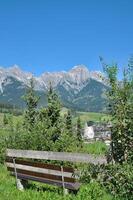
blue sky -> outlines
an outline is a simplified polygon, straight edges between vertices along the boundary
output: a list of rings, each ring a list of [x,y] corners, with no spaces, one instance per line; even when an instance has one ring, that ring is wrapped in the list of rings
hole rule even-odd
[[[102,70],[102,67],[99,61],[99,55],[104,57],[108,63],[117,62],[121,69],[127,64],[128,57],[133,53],[133,0],[0,0],[0,65],[6,67],[15,64],[20,65],[22,69],[33,72],[37,75],[45,71],[51,71],[68,70],[73,66],[79,64],[86,64],[90,70]]]

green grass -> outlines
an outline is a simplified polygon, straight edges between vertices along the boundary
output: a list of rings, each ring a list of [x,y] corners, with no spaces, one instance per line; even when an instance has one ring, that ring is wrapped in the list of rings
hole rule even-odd
[[[8,172],[7,174],[7,169],[2,165],[0,165],[0,200],[64,200],[62,199],[67,200],[113,200],[113,199],[110,195],[106,193],[104,189],[97,183],[96,182],[81,186],[81,188],[77,194],[76,195],[72,194],[66,195],[68,196],[63,196],[62,189],[57,187],[53,187],[48,185],[42,184],[37,184],[33,183],[24,191],[18,191],[16,188],[15,182],[15,178],[9,176]]]
[[[107,119],[108,118],[107,114],[100,113],[88,112],[77,112],[77,115],[80,116],[82,122],[92,121],[96,122],[100,122]]]
[[[0,136],[3,135],[9,135],[10,133],[10,129],[9,125],[6,125],[6,127],[3,123],[3,118],[4,114],[2,113],[0,113]],[[13,118],[13,123],[11,124],[15,126],[18,122],[20,122],[22,120],[22,116],[13,116],[12,120]],[[10,116],[10,114],[5,114],[8,116]]]
[[[98,142],[89,143],[91,144],[85,143],[84,142],[83,149],[84,154],[85,153],[99,155],[105,155],[106,151],[107,151],[107,147],[105,143],[104,142],[96,141]]]
[[[78,117],[79,115],[82,123],[82,125],[86,124],[84,123],[88,121],[101,122],[108,121],[110,117],[109,116],[109,115],[103,113],[87,112],[83,112],[75,111],[74,115],[75,115],[73,118],[73,123],[76,124]],[[68,109],[64,107],[63,107],[61,112],[61,116],[63,116],[67,114]]]

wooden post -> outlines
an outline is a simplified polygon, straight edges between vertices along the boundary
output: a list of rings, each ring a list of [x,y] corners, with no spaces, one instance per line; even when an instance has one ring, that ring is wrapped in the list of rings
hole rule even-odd
[[[19,190],[23,191],[24,189],[24,188],[20,180],[19,178],[18,180],[17,173],[15,162],[15,158],[13,158],[14,169],[16,181],[16,185]]]
[[[61,166],[62,179],[62,183],[64,195],[68,194],[68,189],[65,188],[64,177],[63,166]]]

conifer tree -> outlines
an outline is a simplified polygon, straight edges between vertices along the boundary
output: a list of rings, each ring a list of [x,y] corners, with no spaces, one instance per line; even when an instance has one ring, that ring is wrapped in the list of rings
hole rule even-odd
[[[69,130],[69,133],[72,133],[72,118],[71,111],[69,109],[66,116],[66,128],[68,132]]]
[[[34,87],[34,81],[33,77],[30,81],[30,85],[27,90],[26,92],[26,96],[25,94],[24,98],[27,108],[24,115],[24,123],[27,129],[30,131],[32,130],[35,124],[36,119],[37,111],[36,112],[38,101],[39,101],[39,97],[35,94]]]
[[[80,117],[78,117],[77,122],[77,137],[78,141],[82,141],[82,129]]]
[[[61,104],[58,96],[54,90],[50,82],[50,86],[48,92],[48,104],[46,112],[47,114],[49,125],[49,129],[51,134],[51,138],[53,141],[54,142],[58,139],[60,134],[61,134],[61,118],[60,114],[61,110]]]
[[[3,119],[3,124],[6,125],[8,124],[8,119],[6,114],[4,114]]]
[[[49,118],[51,122],[51,126],[53,126],[57,124],[59,122],[60,118],[61,104],[59,99],[58,96],[53,89],[52,85],[51,84],[50,82],[50,86],[48,92],[48,102],[47,113]]]

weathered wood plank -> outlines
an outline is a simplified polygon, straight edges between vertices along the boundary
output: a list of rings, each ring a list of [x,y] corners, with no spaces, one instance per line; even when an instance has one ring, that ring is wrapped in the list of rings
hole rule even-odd
[[[57,152],[39,151],[27,150],[23,150],[7,149],[7,156],[11,157],[22,158],[42,159],[49,160],[67,161],[74,162],[90,163],[97,164],[101,164],[106,163],[106,158],[103,156],[97,156],[97,157],[93,155],[81,153],[75,153]]]
[[[59,171],[61,171],[61,166],[54,164],[41,163],[33,161],[25,160],[23,160],[15,159],[15,164],[19,164],[26,165],[39,168],[48,169]],[[64,165],[63,170],[65,172],[67,172],[74,173],[74,169],[71,167],[65,167]],[[11,157],[7,157],[6,160],[7,163],[13,163],[13,159]]]
[[[62,187],[62,182],[58,181],[49,180],[49,179],[40,178],[32,176],[20,174],[17,174],[19,179],[26,180],[30,180],[44,183],[48,184],[52,184],[53,185]],[[64,185],[65,183],[65,188],[73,190],[78,190],[80,186],[80,183],[76,182],[75,183],[71,183],[65,182]]]
[[[62,172],[60,171],[53,170],[49,169],[41,168],[29,166],[27,165],[15,164],[16,169],[22,169],[34,172],[43,173],[54,175],[62,176]],[[64,174],[64,176],[68,177],[72,177],[72,173],[70,172],[63,172]],[[14,164],[12,163],[8,163],[7,161],[6,166],[10,168],[14,168]]]
[[[62,177],[57,175],[50,174],[46,174],[42,173],[34,172],[22,169],[17,169],[17,174],[20,174],[32,176],[40,178],[48,179],[58,181],[62,181]],[[64,181],[67,182],[74,183],[76,180],[73,178],[68,177],[64,177]],[[15,175],[14,168],[8,167],[7,169],[11,172],[12,172],[13,175]]]

